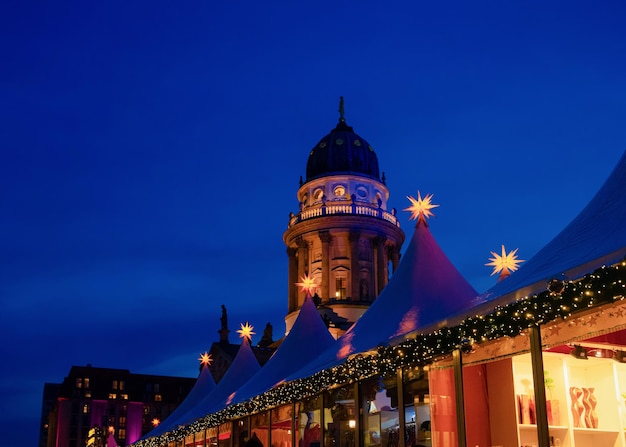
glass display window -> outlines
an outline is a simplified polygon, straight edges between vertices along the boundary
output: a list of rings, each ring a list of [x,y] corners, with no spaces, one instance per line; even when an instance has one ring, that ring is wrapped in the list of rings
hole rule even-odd
[[[356,421],[357,415],[355,401],[355,385],[349,385],[324,392],[324,447],[355,447],[356,427]]]
[[[296,443],[301,447],[320,447],[322,436],[322,399],[321,394],[312,398],[297,403],[297,417],[296,421],[297,433]]]

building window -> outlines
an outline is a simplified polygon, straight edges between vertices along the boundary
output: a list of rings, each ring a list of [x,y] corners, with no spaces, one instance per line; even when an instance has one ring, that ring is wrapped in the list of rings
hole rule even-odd
[[[84,378],[83,381],[84,388],[89,388],[90,386],[90,379],[88,378]]]
[[[88,414],[90,410],[89,405],[90,404],[84,404],[83,407],[83,411],[82,409],[83,414]]]
[[[155,393],[159,393],[160,391],[160,387],[158,383],[156,384],[154,384],[153,388]]]
[[[345,194],[345,187],[342,185],[337,185],[334,190],[334,193],[336,197],[342,198]]]
[[[124,428],[120,428],[118,431],[118,439],[121,440],[125,440],[126,436],[126,430]]]
[[[315,190],[313,194],[313,197],[316,202],[321,201],[324,195],[324,191],[320,188],[319,188]]]
[[[121,428],[125,428],[126,426],[126,417],[124,416],[120,416],[119,419],[119,427]]]
[[[336,279],[336,288],[335,297],[336,299],[345,300],[346,298],[346,278],[343,278],[339,277],[337,278]]]
[[[125,388],[125,382],[124,380],[120,380],[119,383],[119,390],[124,390]]]
[[[82,388],[83,384],[82,378],[76,378],[76,388]]]
[[[124,400],[128,400],[129,398],[128,394],[120,394],[120,398]]]
[[[161,402],[162,400],[162,396],[159,394],[155,394],[154,398],[155,402]]]
[[[117,380],[113,380],[112,384],[112,388],[113,390],[117,390],[118,388],[118,382]]]
[[[111,399],[115,399],[117,398],[117,394],[115,393],[109,393],[109,394],[108,398]]]
[[[91,398],[91,392],[89,391],[85,391],[84,396],[86,398]]]
[[[149,415],[150,413],[150,406],[146,405],[143,410],[144,415]]]

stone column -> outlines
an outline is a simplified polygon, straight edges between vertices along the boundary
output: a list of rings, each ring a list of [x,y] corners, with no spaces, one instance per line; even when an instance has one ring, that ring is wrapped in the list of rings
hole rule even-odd
[[[356,232],[349,232],[350,252],[350,265],[351,275],[350,294],[352,301],[357,301],[360,299],[359,294],[359,247],[360,233]]]
[[[321,296],[322,302],[327,302],[330,298],[329,293],[330,271],[330,246],[332,239],[332,237],[328,231],[320,231],[319,236],[322,243],[322,273]]]
[[[296,256],[297,248],[287,247],[288,263],[288,312],[294,312],[297,308],[297,288],[296,284],[298,281],[297,273],[298,275],[298,264]]]
[[[386,278],[387,278],[386,271],[386,257],[385,248],[386,236],[380,235],[373,239],[373,245],[375,246],[376,256],[376,270],[376,295],[380,294],[380,293],[387,283]]]
[[[397,246],[393,245],[394,246],[391,246],[389,250],[390,252],[390,256],[392,264],[392,273],[393,271],[394,273],[397,268],[400,261],[400,254],[399,250]]]
[[[367,294],[365,297],[366,300],[371,303],[375,299],[378,294],[376,291],[376,276],[375,257],[376,244],[374,241],[375,238],[370,238],[367,240],[367,244],[369,251],[369,255],[367,259]]]
[[[302,237],[298,237],[296,240],[298,247],[298,251],[297,255],[298,259],[298,265],[297,282],[300,282],[302,278],[308,274],[307,262],[308,252],[308,243]],[[297,308],[300,308],[304,301],[306,295],[305,292],[298,289],[297,296]]]

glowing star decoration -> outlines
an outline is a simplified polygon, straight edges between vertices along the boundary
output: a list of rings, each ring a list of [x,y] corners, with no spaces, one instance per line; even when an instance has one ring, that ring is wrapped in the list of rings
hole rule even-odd
[[[411,196],[407,196],[411,203],[409,207],[404,209],[404,211],[410,211],[411,213],[410,220],[415,220],[426,223],[426,218],[434,216],[431,210],[432,209],[439,206],[431,203],[433,195],[432,194],[428,194],[422,199],[420,192],[418,190],[418,198],[416,199]]]
[[[300,287],[301,291],[306,293],[312,295],[318,287],[313,278],[308,275],[306,275],[301,278],[301,282],[295,284]]]
[[[199,355],[201,356],[197,359],[200,361],[201,365],[209,366],[212,364],[213,358],[212,360],[212,355],[207,352],[204,353]]]
[[[160,424],[160,420],[157,418],[153,418],[151,422],[154,427],[158,426]]]
[[[517,259],[517,253],[518,249],[512,250],[511,252],[507,253],[503,244],[502,246],[502,253],[500,255],[492,251],[493,258],[489,258],[490,262],[484,265],[493,267],[492,277],[495,273],[500,273],[499,279],[502,279],[510,275],[510,273],[515,271],[519,268],[519,264],[525,260]]]
[[[256,334],[253,330],[253,326],[249,325],[248,321],[244,324],[241,324],[241,329],[235,331],[239,334],[240,338],[246,338],[251,341],[252,335]]]

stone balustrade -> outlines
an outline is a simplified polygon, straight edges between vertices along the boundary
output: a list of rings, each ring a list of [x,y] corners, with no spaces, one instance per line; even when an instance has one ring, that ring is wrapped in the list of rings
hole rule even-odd
[[[306,220],[322,216],[339,215],[352,215],[367,216],[385,220],[398,227],[400,226],[399,222],[395,214],[395,209],[391,213],[378,207],[362,204],[353,203],[351,204],[322,204],[304,209],[299,213],[290,215],[289,227]]]

